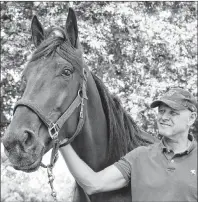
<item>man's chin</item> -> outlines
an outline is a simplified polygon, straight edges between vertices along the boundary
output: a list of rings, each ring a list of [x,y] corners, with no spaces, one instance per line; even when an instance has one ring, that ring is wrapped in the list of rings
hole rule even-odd
[[[159,133],[161,136],[168,137],[172,136],[172,132],[161,130],[159,130]]]

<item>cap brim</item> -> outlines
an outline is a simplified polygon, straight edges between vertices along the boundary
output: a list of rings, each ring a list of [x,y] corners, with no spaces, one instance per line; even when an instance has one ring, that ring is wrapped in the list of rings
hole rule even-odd
[[[185,107],[184,106],[179,104],[176,102],[164,99],[160,99],[162,100],[157,100],[152,103],[151,103],[150,107],[153,108],[157,107],[162,104],[165,104],[172,108],[176,110],[183,110],[187,108]]]

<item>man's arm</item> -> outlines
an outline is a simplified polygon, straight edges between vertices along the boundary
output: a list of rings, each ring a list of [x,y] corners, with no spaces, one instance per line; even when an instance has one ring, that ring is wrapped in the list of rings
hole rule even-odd
[[[67,165],[71,173],[80,186],[83,188],[86,193],[90,195],[96,193],[110,191],[114,190],[119,189],[127,185],[127,181],[123,176],[122,174],[116,166],[112,165],[99,172],[95,172],[79,157],[71,146],[72,145],[67,145],[67,146],[60,148],[61,153],[66,162]]]

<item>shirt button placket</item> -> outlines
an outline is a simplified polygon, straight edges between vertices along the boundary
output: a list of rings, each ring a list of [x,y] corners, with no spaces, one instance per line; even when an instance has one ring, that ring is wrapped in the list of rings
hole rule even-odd
[[[175,168],[172,164],[174,163],[174,159],[170,159],[169,162],[169,166],[167,167],[167,171],[170,173],[174,173],[175,169]]]

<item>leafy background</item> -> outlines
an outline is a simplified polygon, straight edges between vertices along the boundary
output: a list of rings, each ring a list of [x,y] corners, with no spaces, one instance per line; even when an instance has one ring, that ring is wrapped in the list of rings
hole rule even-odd
[[[78,23],[80,40],[84,50],[84,58],[91,71],[98,75],[103,81],[112,93],[117,95],[128,113],[130,114],[139,125],[152,134],[157,136],[157,132],[155,120],[156,111],[149,108],[150,103],[164,92],[167,88],[175,86],[185,87],[197,97],[197,2],[1,2],[1,97],[0,101],[1,105],[1,137],[12,116],[13,105],[20,95],[20,75],[25,65],[28,58],[35,48],[31,42],[31,38],[30,25],[32,17],[36,14],[45,28],[51,25],[64,26],[67,18],[68,7],[72,6],[76,12]],[[1,202],[28,201],[51,201],[50,189],[47,183],[47,175],[44,169],[28,174],[15,170],[10,166],[1,147],[1,174],[2,178],[1,185]],[[58,192],[58,199],[64,201],[71,201],[73,187],[74,181],[61,157],[55,168],[55,187]],[[191,131],[197,137],[198,131],[198,120]],[[44,161],[49,161],[49,153],[44,157]]]

